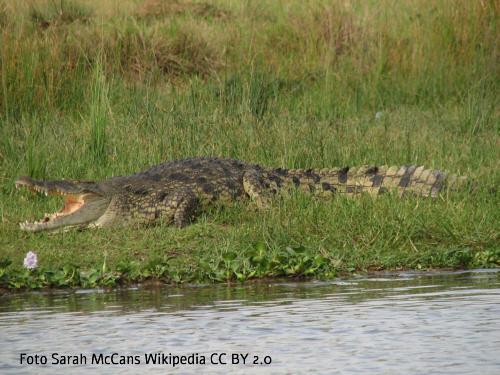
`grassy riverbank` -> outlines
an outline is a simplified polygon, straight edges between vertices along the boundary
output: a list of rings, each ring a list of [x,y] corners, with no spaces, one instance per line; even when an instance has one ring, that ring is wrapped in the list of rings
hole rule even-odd
[[[167,282],[244,280],[263,277],[294,276],[330,277],[343,272],[405,268],[417,269],[438,268],[494,267],[500,265],[500,223],[498,198],[500,133],[498,5],[492,1],[347,1],[340,3],[323,1],[253,2],[101,1],[23,2],[8,0],[0,5],[0,287],[93,286],[156,278]],[[478,182],[477,190],[451,193],[441,200],[401,199],[394,197],[323,200],[297,193],[275,200],[271,208],[263,213],[248,202],[213,208],[183,230],[167,226],[116,228],[56,234],[28,234],[20,231],[17,223],[59,209],[60,201],[14,190],[15,177],[100,179],[133,172],[170,159],[195,155],[231,157],[266,165],[293,168],[394,164],[421,165],[468,175]],[[39,267],[32,271],[23,268],[23,259],[28,250],[38,253]]]

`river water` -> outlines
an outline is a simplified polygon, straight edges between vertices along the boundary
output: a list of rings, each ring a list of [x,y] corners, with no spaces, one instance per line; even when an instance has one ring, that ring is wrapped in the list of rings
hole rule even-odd
[[[500,374],[500,269],[451,272],[404,272],[329,281],[290,282],[286,281],[260,282],[255,284],[139,287],[123,289],[34,292],[4,295],[0,297],[0,374],[124,374],[214,374],[218,373],[247,374]]]

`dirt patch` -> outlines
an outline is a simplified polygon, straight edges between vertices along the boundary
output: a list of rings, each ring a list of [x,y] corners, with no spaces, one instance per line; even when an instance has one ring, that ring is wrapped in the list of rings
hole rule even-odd
[[[52,2],[51,3],[43,4],[32,3],[30,7],[30,17],[33,23],[35,23],[40,29],[46,29],[52,26],[58,26],[66,24],[70,24],[74,22],[89,23],[93,13],[92,9],[82,4],[75,2],[58,3]]]
[[[140,18],[151,18],[149,17],[159,18],[183,14],[191,14],[194,16],[206,19],[211,18],[222,19],[226,19],[230,17],[231,13],[229,10],[223,9],[214,5],[200,2],[181,2],[177,0],[169,0],[165,1],[159,0],[146,0],[137,7],[136,16]]]

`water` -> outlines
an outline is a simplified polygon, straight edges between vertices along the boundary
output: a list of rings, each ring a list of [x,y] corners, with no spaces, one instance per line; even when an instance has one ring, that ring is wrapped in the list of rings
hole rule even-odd
[[[265,282],[241,285],[169,286],[108,290],[54,291],[5,295],[0,298],[0,374],[82,374],[87,373],[118,374],[199,374],[229,373],[234,374],[358,374],[500,374],[500,270],[475,270],[458,272],[401,273],[323,282]],[[146,356],[163,352],[165,364],[145,364]],[[74,356],[79,364],[61,364],[64,355]],[[127,365],[111,364],[120,360],[129,361]],[[27,364],[42,360],[47,358],[47,364]],[[192,363],[179,364],[181,356]],[[241,355],[249,353],[243,366]]]

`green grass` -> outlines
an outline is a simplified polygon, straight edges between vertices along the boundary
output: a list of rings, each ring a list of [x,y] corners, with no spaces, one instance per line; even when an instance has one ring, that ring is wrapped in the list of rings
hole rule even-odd
[[[500,129],[498,37],[498,6],[495,2],[353,1],[336,3],[317,1],[197,2],[120,2],[108,0],[94,5],[76,1],[7,2],[0,6],[0,287],[93,286],[157,278],[169,282],[243,280],[264,277],[301,276],[332,277],[340,273],[389,269],[496,267],[500,266],[499,169]],[[183,230],[164,225],[67,232],[55,235],[21,233],[17,223],[59,208],[60,201],[14,190],[13,180],[20,175],[51,179],[67,178],[100,179],[131,173],[169,159],[197,155],[231,157],[271,166],[295,168],[393,164],[421,165],[471,176],[479,184],[475,191],[454,192],[438,200],[391,197],[323,200],[294,192],[274,201],[270,209],[262,212],[249,202],[213,208]],[[31,272],[22,268],[22,261],[28,250],[38,253],[40,267]]]

